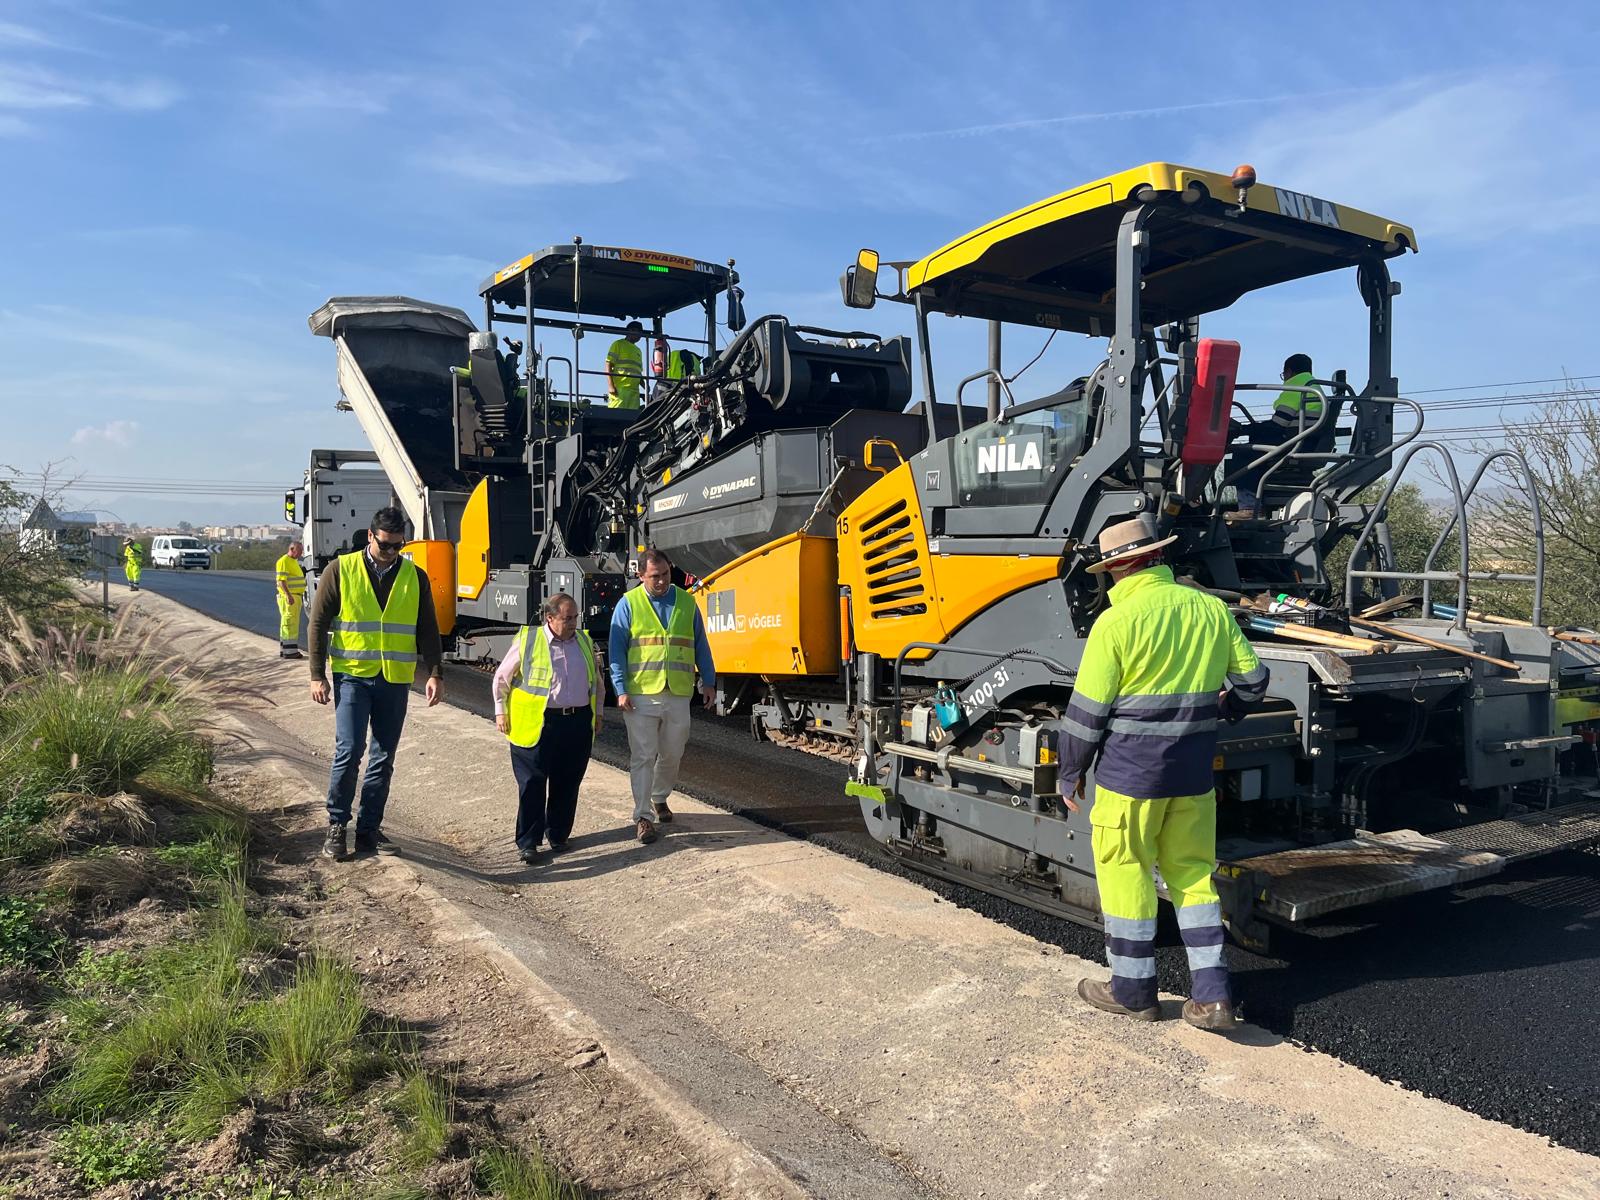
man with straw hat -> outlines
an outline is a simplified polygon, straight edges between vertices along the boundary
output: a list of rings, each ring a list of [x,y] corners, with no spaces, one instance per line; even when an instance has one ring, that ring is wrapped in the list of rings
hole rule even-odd
[[[1193,982],[1192,997],[1182,1008],[1187,1023],[1219,1032],[1233,1026],[1234,1016],[1223,950],[1224,931],[1217,892],[1211,878],[1216,865],[1216,802],[1212,772],[1218,718],[1237,720],[1264,696],[1269,676],[1222,600],[1177,582],[1160,553],[1176,538],[1160,537],[1153,517],[1141,516],[1112,523],[1099,536],[1100,559],[1086,570],[1111,575],[1110,604],[1091,629],[1062,726],[1060,793],[1074,812],[1085,793],[1085,774],[1098,756],[1090,821],[1111,980],[1080,980],[1078,995],[1097,1009],[1150,1021],[1159,1018],[1154,942],[1158,904],[1152,870],[1158,866],[1177,913]]]

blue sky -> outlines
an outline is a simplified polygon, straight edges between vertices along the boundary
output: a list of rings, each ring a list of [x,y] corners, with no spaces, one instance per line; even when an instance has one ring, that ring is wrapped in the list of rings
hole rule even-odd
[[[1407,389],[1600,373],[1592,303],[1600,282],[1600,102],[1591,86],[1600,28],[1591,6],[1251,5],[1141,9],[1059,3],[557,4],[463,8],[409,3],[0,3],[0,429],[0,464],[90,474],[221,478],[294,484],[311,446],[361,446],[354,417],[337,413],[331,344],[308,335],[305,316],[331,294],[399,292],[477,310],[475,286],[490,269],[569,236],[739,262],[751,314],[778,310],[805,322],[905,330],[903,309],[851,315],[838,304],[835,278],[860,244],[911,259],[990,218],[1081,181],[1155,158],[1223,170],[1250,160],[1264,179],[1412,223],[1423,251],[1400,264],[1397,369]],[[1285,352],[1310,348],[1320,368],[1360,367],[1365,321],[1350,279],[1339,275],[1249,300],[1209,320],[1208,332],[1242,341],[1247,374],[1269,380]],[[947,332],[939,366],[955,379],[981,366],[981,330]],[[1094,346],[1062,338],[1035,371],[1049,379],[1093,365]],[[189,519],[275,515],[271,499],[194,502]],[[173,519],[173,507],[147,498],[84,498],[134,519]],[[1008,367],[1027,361],[1039,344],[1030,332],[1008,343]]]

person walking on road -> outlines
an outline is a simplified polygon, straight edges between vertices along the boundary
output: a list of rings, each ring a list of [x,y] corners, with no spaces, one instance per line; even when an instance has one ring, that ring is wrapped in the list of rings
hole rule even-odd
[[[276,596],[280,620],[280,657],[287,659],[303,658],[298,646],[301,613],[306,589],[305,572],[300,560],[303,549],[300,540],[290,542],[285,552],[276,562]]]
[[[701,693],[708,707],[715,701],[715,669],[701,614],[686,591],[672,583],[672,564],[665,554],[651,548],[639,556],[639,585],[624,595],[615,608],[609,632],[609,658],[612,680],[628,733],[635,830],[641,844],[657,840],[656,824],[673,820],[667,800],[674,787],[690,729],[690,705],[698,669]]]
[[[523,626],[492,679],[497,728],[507,736],[518,793],[515,841],[523,863],[534,864],[541,841],[547,837],[551,852],[564,850],[573,826],[580,786],[588,766],[593,740],[601,725],[603,700],[602,677],[594,644],[588,632],[580,628],[577,602],[567,593],[558,593],[545,602],[540,626]]]
[[[643,335],[643,325],[635,319],[626,324],[623,337],[616,339],[608,349],[605,361],[605,372],[607,380],[607,406],[614,409],[638,410],[641,406],[640,398],[643,375],[643,355],[638,344]]]
[[[123,552],[125,576],[131,592],[139,592],[144,558],[143,546],[130,537],[124,537],[123,542]]]
[[[1204,1030],[1224,1031],[1234,1024],[1219,897],[1211,877],[1216,867],[1216,802],[1213,773],[1218,717],[1235,722],[1264,697],[1269,676],[1222,600],[1176,582],[1160,551],[1176,538],[1160,538],[1151,516],[1111,524],[1099,535],[1100,559],[1088,572],[1111,574],[1110,606],[1092,625],[1062,724],[1059,794],[1073,812],[1084,797],[1085,774],[1096,757],[1094,799],[1089,815],[1111,980],[1080,979],[1078,995],[1096,1009],[1152,1021],[1159,1017],[1154,946],[1158,900],[1152,870],[1158,866],[1174,905],[1192,976],[1192,996],[1182,1008],[1185,1021]]]
[[[361,765],[362,743],[370,735],[355,832],[356,853],[394,852],[381,827],[410,692],[419,659],[428,672],[424,691],[429,708],[439,703],[442,692],[442,648],[428,580],[424,572],[399,554],[406,542],[403,513],[390,506],[374,513],[365,549],[341,556],[320,576],[308,623],[311,698],[318,704],[335,704],[335,747],[327,796],[328,828],[322,854],[340,861],[348,856],[346,836]],[[333,680],[331,688],[324,671],[331,665]]]

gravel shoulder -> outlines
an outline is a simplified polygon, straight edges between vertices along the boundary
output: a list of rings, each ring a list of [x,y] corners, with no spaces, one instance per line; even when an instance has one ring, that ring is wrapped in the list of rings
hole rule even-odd
[[[363,904],[403,911],[394,888],[424,907],[434,939],[471,948],[531,998],[516,1011],[564,1017],[600,1051],[581,1078],[618,1075],[662,1121],[640,1146],[682,1153],[680,1179],[705,1179],[722,1194],[1042,1196],[1186,1195],[1210,1186],[1241,1196],[1600,1197],[1600,1162],[1407,1091],[1249,1026],[1230,1041],[1173,1022],[1143,1027],[1082,1009],[1071,995],[1078,977],[1104,969],[943,901],[927,890],[685,798],[661,843],[640,848],[629,837],[626,776],[599,763],[591,766],[571,853],[531,870],[517,863],[509,837],[514,799],[504,742],[485,721],[457,709],[415,707],[408,719],[387,826],[405,857],[316,867],[330,896],[367,894]],[[259,698],[222,718],[239,737],[236,761],[276,776],[284,806],[314,834],[332,719],[306,697],[303,663],[279,664],[272,644],[145,592],[132,601],[167,627],[173,648],[259,686]],[[516,1033],[491,1013],[475,1021],[500,1042],[511,1074]],[[399,959],[393,981],[397,1002],[428,975]],[[714,1179],[701,1173],[731,1155],[738,1165]]]

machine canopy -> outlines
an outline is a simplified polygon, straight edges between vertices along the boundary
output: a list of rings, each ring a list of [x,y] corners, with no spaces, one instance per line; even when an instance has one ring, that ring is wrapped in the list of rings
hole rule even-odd
[[[1407,226],[1319,198],[1259,183],[1245,192],[1243,214],[1229,176],[1168,163],[1151,163],[1058,194],[988,223],[909,266],[905,278],[907,298],[922,296],[932,311],[1103,335],[1112,329],[1118,229],[1124,215],[1142,201],[1158,204],[1148,224],[1148,257],[1143,267],[1142,314],[1146,324],[1160,325],[1224,308],[1248,292],[1416,249],[1415,233]]]
[[[480,286],[480,294],[496,305],[519,310],[526,302],[527,279],[531,276],[535,309],[616,318],[658,318],[691,305],[703,303],[727,289],[733,277],[729,267],[657,251],[581,244],[547,246],[496,272]]]

